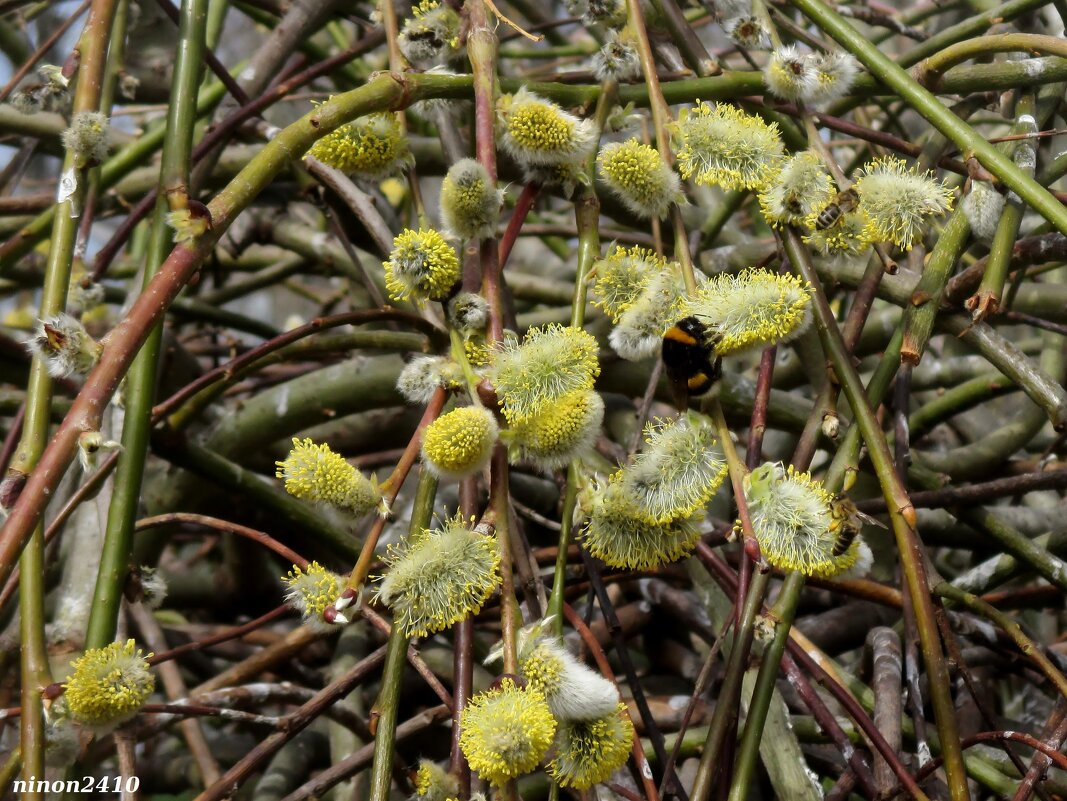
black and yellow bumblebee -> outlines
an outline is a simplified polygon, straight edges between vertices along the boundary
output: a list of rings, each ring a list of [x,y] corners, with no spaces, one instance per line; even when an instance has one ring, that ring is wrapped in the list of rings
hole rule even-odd
[[[715,354],[715,346],[720,338],[717,332],[693,315],[680,320],[664,333],[662,342],[661,355],[668,378],[671,383],[679,410],[684,412],[688,407],[688,398],[706,393],[721,375],[721,358]]]

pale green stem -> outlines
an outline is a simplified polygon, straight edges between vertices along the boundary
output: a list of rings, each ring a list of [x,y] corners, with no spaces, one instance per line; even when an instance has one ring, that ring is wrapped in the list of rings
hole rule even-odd
[[[902,568],[913,605],[920,643],[930,682],[930,694],[943,750],[948,783],[953,801],[967,801],[969,796],[948,672],[942,651],[926,574],[922,546],[914,529],[915,513],[897,470],[893,457],[881,428],[869,404],[861,381],[852,363],[831,310],[827,302],[810,256],[794,229],[786,229],[783,239],[786,251],[794,268],[815,288],[814,299],[816,326],[824,351],[832,363],[853,412],[855,423],[868,447],[871,461],[886,499]],[[799,0],[805,3],[816,2],[820,0]]]
[[[128,564],[151,428],[151,416],[162,335],[161,324],[156,324],[127,375],[125,412],[122,440],[123,449],[118,459],[113,494],[109,508],[103,549],[86,636],[87,648],[104,647],[113,637]],[[158,196],[144,268],[143,286],[147,286],[165,259],[172,245],[172,229],[167,225],[168,199],[184,209],[196,112],[196,90],[203,66],[204,41],[208,0],[186,0],[181,4],[179,34],[163,150]]]
[[[409,638],[395,623],[389,635],[388,646],[379,693],[375,708],[379,716],[375,732],[373,760],[369,784],[368,801],[389,801],[391,788],[397,726],[399,719],[400,691],[407,654]],[[437,479],[428,470],[421,470],[416,488],[408,536],[415,535],[430,527],[437,487]]]

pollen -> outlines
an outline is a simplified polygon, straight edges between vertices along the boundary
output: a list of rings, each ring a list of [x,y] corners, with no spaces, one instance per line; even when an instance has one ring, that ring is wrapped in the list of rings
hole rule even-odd
[[[502,146],[519,164],[550,164],[580,161],[595,147],[597,132],[593,121],[580,119],[557,105],[523,88],[514,94],[502,96],[498,102],[498,113],[503,127]]]
[[[321,624],[328,627],[322,616],[323,612],[337,600],[341,590],[342,582],[339,576],[327,570],[317,562],[312,562],[303,570],[295,564],[290,572],[281,579],[287,588],[285,599],[288,605],[300,613],[306,622],[314,625]]]
[[[594,720],[615,710],[619,703],[619,692],[615,684],[592,669],[572,654],[558,638],[548,635],[541,638],[528,653],[521,657],[520,671],[531,687],[544,694],[552,714],[558,722],[581,720]]]
[[[457,779],[443,768],[430,760],[420,758],[414,781],[415,794],[411,801],[445,801],[458,796],[459,787]]]
[[[406,229],[395,237],[390,259],[384,263],[386,286],[393,300],[439,300],[445,298],[461,276],[461,266],[455,250],[438,230],[422,228],[418,230]]]
[[[413,162],[396,116],[389,113],[379,113],[366,116],[340,127],[318,140],[305,154],[345,173],[353,173],[365,178],[383,178],[401,171]]]
[[[635,570],[649,570],[678,560],[690,554],[700,536],[693,519],[683,518],[660,524],[648,522],[646,511],[639,507],[640,499],[629,493],[621,482],[622,476],[617,473],[602,490],[595,493],[588,521],[583,533],[584,543],[587,550],[610,566]]]
[[[461,714],[460,746],[470,765],[481,777],[494,785],[501,785],[536,768],[552,743],[557,726],[543,694],[532,687],[518,687],[512,679],[504,678],[496,687],[473,697]]]
[[[655,275],[665,270],[667,266],[667,260],[651,250],[635,245],[629,249],[615,245],[605,258],[596,261],[593,266],[594,276],[593,292],[596,297],[593,303],[604,311],[613,322],[617,323],[621,315],[636,302],[641,293]]]
[[[72,663],[72,673],[66,684],[65,699],[72,717],[79,722],[98,728],[106,729],[130,719],[144,704],[154,689],[155,681],[141,650],[137,648],[134,640],[130,639],[124,643],[114,642],[103,648],[88,650]]]
[[[399,545],[390,547],[386,560],[389,569],[381,580],[376,597],[393,611],[395,625],[400,625],[408,636],[426,636],[448,628],[471,615],[476,615],[499,584],[499,553],[495,537],[472,527],[458,515],[439,529],[421,531]]]
[[[843,558],[832,555],[837,536],[831,529],[833,519],[831,508],[833,497],[822,484],[808,474],[795,471],[793,467],[768,463],[759,467],[745,478],[745,493],[753,530],[764,556],[769,563],[784,570],[795,570],[809,576],[835,574]]]
[[[663,159],[657,150],[634,138],[622,143],[612,143],[602,147],[597,161],[601,177],[610,189],[636,217],[643,218],[664,219],[672,204],[684,201],[679,177]]]
[[[554,741],[554,758],[549,766],[549,772],[555,782],[564,787],[586,790],[599,783],[607,780],[616,770],[624,765],[629,755],[633,744],[634,732],[625,704],[619,703],[616,709],[592,721],[573,721],[561,723]]]
[[[686,305],[686,313],[700,316],[720,337],[715,348],[717,355],[726,356],[790,341],[801,334],[811,320],[811,287],[798,276],[779,274],[769,270],[754,269],[744,271],[736,275],[722,274],[712,277]]]
[[[412,16],[406,20],[398,36],[398,44],[405,57],[417,64],[428,64],[444,62],[456,56],[459,50],[461,19],[455,10],[434,0],[424,0],[412,8]]]
[[[776,96],[785,100],[803,103],[810,103],[819,85],[818,71],[810,53],[802,53],[793,45],[778,48],[772,53],[764,70],[764,80],[768,89]]]
[[[867,163],[862,169],[855,187],[860,197],[860,209],[866,221],[866,235],[871,242],[892,242],[904,250],[910,250],[914,240],[923,234],[929,217],[942,215],[951,210],[953,203],[953,190],[945,183],[936,181],[932,172],[921,173],[909,168],[903,160],[888,156]]]
[[[597,340],[581,328],[549,325],[542,328],[531,328],[521,344],[514,338],[507,338],[493,353],[489,376],[497,392],[504,415],[511,424],[521,422],[569,393],[592,388],[599,371]]]
[[[284,479],[286,491],[295,497],[311,502],[322,503],[346,510],[357,516],[364,514],[381,504],[381,495],[376,485],[325,444],[316,444],[309,438],[302,439],[293,438],[293,447],[285,460],[277,462],[276,477]]]
[[[646,427],[644,448],[621,473],[621,484],[626,494],[637,501],[636,505],[651,524],[665,524],[676,518],[688,517],[700,511],[720,488],[727,473],[727,467],[712,426],[694,414],[670,422],[656,421]]]
[[[760,189],[773,178],[784,155],[784,148],[776,123],[769,124],[726,103],[710,104],[701,101],[696,108],[684,113],[674,126],[681,144],[677,154],[679,170],[683,178],[691,178],[699,185],[719,185],[724,189]]]
[[[801,224],[824,208],[833,199],[833,190],[830,177],[822,160],[817,154],[809,150],[798,153],[785,162],[777,176],[759,195],[760,207],[765,218],[773,227],[781,227],[787,224]]]
[[[679,265],[672,261],[666,268],[652,277],[635,302],[622,313],[615,328],[609,333],[609,343],[619,356],[626,360],[637,361],[655,356],[660,352],[664,332],[682,316],[683,301],[685,289]]]
[[[466,158],[458,161],[451,167],[443,180],[440,195],[440,205],[443,224],[448,231],[461,239],[480,239],[494,236],[504,193],[495,187],[485,167],[475,159]]]
[[[536,414],[510,426],[506,437],[512,442],[518,458],[529,460],[543,470],[555,470],[588,453],[591,449],[600,431],[604,413],[604,403],[595,391],[582,389],[565,395],[552,404],[547,404]]]
[[[814,228],[814,220],[818,215],[818,211],[809,218],[810,226],[813,230],[803,237],[803,241],[815,251],[825,256],[857,256],[868,250],[872,243],[868,236],[870,232],[863,214],[856,211],[844,214],[838,222],[829,228],[820,230]]]
[[[499,433],[499,427],[491,411],[478,406],[469,406],[456,409],[438,418],[426,428],[423,435],[422,452],[424,465],[440,477],[458,479],[477,473],[487,465]]]

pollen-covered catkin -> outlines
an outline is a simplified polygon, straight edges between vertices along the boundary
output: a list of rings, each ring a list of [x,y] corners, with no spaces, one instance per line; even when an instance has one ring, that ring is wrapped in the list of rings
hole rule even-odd
[[[684,283],[679,266],[673,262],[653,276],[637,298],[620,316],[616,325],[609,334],[609,343],[618,355],[626,360],[635,361],[656,356],[660,351],[663,333],[680,317],[685,291]]]
[[[759,202],[763,215],[772,226],[779,227],[789,224],[803,224],[808,218],[822,210],[833,197],[832,183],[828,172],[821,158],[811,150],[797,153],[786,161],[777,175],[759,194]]]
[[[443,180],[440,195],[440,205],[442,221],[446,230],[460,239],[476,239],[492,237],[495,233],[504,192],[497,189],[484,166],[473,158],[464,158],[453,164]]]
[[[349,512],[358,516],[377,508],[384,512],[382,497],[376,483],[366,477],[325,444],[316,444],[309,438],[293,438],[293,447],[285,460],[276,462],[276,477],[285,480],[285,490],[295,497],[314,503],[324,503]]]
[[[871,161],[863,167],[854,187],[860,196],[860,210],[864,216],[868,240],[875,242],[891,242],[905,250],[910,250],[915,239],[923,234],[929,217],[942,215],[952,209],[953,191],[946,183],[937,181],[931,172],[921,173],[909,168],[903,160],[887,156]]]
[[[646,427],[644,449],[622,470],[618,480],[627,495],[635,500],[650,523],[665,524],[674,519],[688,517],[702,510],[721,486],[727,474],[727,466],[713,428],[707,421],[696,415],[691,414],[672,421],[655,421]]]
[[[523,421],[569,393],[585,389],[591,389],[599,372],[598,346],[595,338],[583,329],[571,326],[550,325],[540,328],[531,328],[520,344],[514,337],[507,338],[493,353],[488,377],[495,388],[504,415],[511,424]]]
[[[501,147],[520,164],[535,164],[546,165],[583,160],[596,145],[597,133],[595,123],[591,120],[579,118],[552,102],[542,98],[523,87],[514,94],[501,96],[496,107],[502,126]]]
[[[818,253],[824,256],[852,257],[862,254],[870,248],[872,242],[868,237],[870,232],[864,215],[859,210],[844,213],[835,224],[823,229],[811,229],[802,240]],[[813,223],[817,213],[808,218]]]
[[[811,287],[799,277],[763,269],[751,269],[735,275],[723,274],[712,277],[684,305],[684,313],[698,316],[717,333],[716,353],[722,357],[790,341],[800,335],[811,322]]]
[[[593,304],[603,310],[613,322],[617,323],[623,313],[635,303],[652,278],[667,268],[667,260],[653,251],[636,245],[628,249],[615,244],[604,258],[594,262]]]
[[[784,570],[795,570],[809,576],[831,576],[855,562],[857,554],[833,555],[838,536],[830,529],[834,523],[832,511],[833,497],[822,484],[807,473],[796,472],[791,465],[787,468],[780,463],[765,463],[744,478],[744,489],[753,532],[759,543],[763,557],[771,564]]]
[[[455,57],[459,50],[461,20],[458,13],[448,5],[437,0],[421,0],[412,10],[412,16],[406,19],[397,39],[401,51],[408,60],[420,65],[424,65],[445,62]]]
[[[775,96],[788,101],[808,103],[818,87],[818,76],[816,68],[809,54],[802,53],[795,45],[786,45],[773,51],[763,72],[766,86]]]
[[[382,178],[398,173],[414,162],[396,116],[390,113],[378,113],[359,118],[340,127],[318,140],[305,154],[345,173],[353,173],[365,178]]]
[[[701,101],[694,109],[683,111],[674,127],[680,143],[677,155],[679,170],[683,178],[691,178],[698,184],[711,184],[720,186],[724,189],[760,189],[774,177],[784,156],[784,146],[780,138],[777,125],[748,114],[727,103],[709,104]]]
[[[455,389],[463,386],[463,375],[460,366],[445,357],[420,355],[413,357],[400,373],[397,382],[397,391],[411,404],[427,404],[438,388]]]
[[[332,626],[323,616],[323,612],[337,600],[344,582],[340,576],[327,570],[317,562],[311,562],[304,570],[295,564],[290,572],[280,580],[286,585],[285,601],[292,608],[301,614],[304,623],[313,629],[319,631],[328,631]]]
[[[549,766],[549,773],[560,786],[584,790],[609,779],[614,772],[625,764],[630,754],[634,736],[634,728],[624,704],[619,703],[614,710],[592,720],[570,721],[561,721],[554,740],[552,761]]]
[[[499,427],[492,412],[479,406],[469,406],[455,409],[437,418],[423,431],[422,454],[424,466],[438,476],[447,479],[461,479],[479,472],[488,464],[495,443],[499,434]]]
[[[456,515],[440,528],[412,534],[404,543],[390,547],[386,560],[388,567],[376,593],[376,598],[389,607],[394,615],[394,625],[401,626],[408,636],[426,636],[450,627],[469,616],[477,614],[499,583],[499,553],[495,537]]]
[[[591,451],[601,428],[604,412],[604,400],[593,390],[581,389],[564,396],[532,415],[511,425],[503,436],[510,445],[510,452],[515,460],[526,460],[543,470],[551,471],[565,466],[576,459],[581,459]]]
[[[635,570],[653,569],[677,560],[691,553],[700,536],[696,523],[699,518],[680,518],[661,524],[649,522],[646,512],[638,506],[640,499],[622,485],[620,475],[616,474],[606,485],[594,491],[588,504],[589,518],[582,534],[584,543],[589,552],[610,566]]]
[[[456,251],[437,230],[421,228],[417,230],[406,229],[395,237],[390,258],[384,264],[386,286],[392,298],[396,300],[414,299],[418,301],[443,299],[460,279],[461,267]]]
[[[155,681],[143,654],[134,641],[130,639],[124,643],[114,642],[103,648],[90,649],[72,663],[72,672],[66,683],[65,700],[71,715],[77,721],[98,730],[107,730],[132,718],[148,699],[155,687]]]
[[[408,801],[445,801],[458,797],[459,789],[458,779],[442,767],[427,759],[420,759],[414,780],[415,792]]]
[[[504,678],[495,687],[473,697],[461,714],[460,747],[471,768],[493,785],[501,785],[536,768],[548,751],[556,731],[557,724],[542,693],[530,686],[520,687],[510,678]]]
[[[664,160],[657,150],[634,138],[621,143],[609,143],[602,148],[597,160],[600,177],[608,187],[635,216],[644,219],[664,219],[672,204],[684,202],[684,198],[679,177]]]

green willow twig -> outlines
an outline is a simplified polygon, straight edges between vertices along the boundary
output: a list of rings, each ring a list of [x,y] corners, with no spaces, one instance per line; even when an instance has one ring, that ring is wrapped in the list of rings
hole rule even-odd
[[[903,327],[903,339],[900,355],[901,360],[914,365],[920,362],[933,330],[946,284],[966,245],[970,234],[970,224],[961,203],[940,233],[932,253],[912,294],[911,302],[904,312]]]
[[[943,750],[950,793],[954,801],[966,801],[969,796],[948,672],[943,655],[927,580],[922,547],[915,530],[915,510],[911,505],[883,433],[868,402],[863,386],[850,358],[822,289],[809,253],[803,245],[797,232],[790,228],[785,231],[783,238],[786,251],[794,268],[816,289],[813,300],[817,330],[825,353],[832,363],[853,413],[855,422],[869,450],[871,461],[885,495],[902,568],[914,608],[923,656],[929,677],[931,698]],[[795,0],[806,5],[820,0]]]
[[[901,66],[907,68],[959,41],[982,33],[995,25],[1003,24],[1046,4],[1046,0],[1011,0],[1005,3],[978,14],[969,15],[961,21],[938,32],[906,51],[899,57],[898,62]]]
[[[375,710],[378,714],[374,743],[374,753],[368,793],[368,801],[388,801],[390,794],[396,731],[399,720],[400,688],[407,656],[409,638],[399,626],[394,625],[389,635],[388,646],[378,698],[375,704]],[[408,536],[415,536],[430,527],[437,486],[437,480],[430,471],[422,469],[416,488]]]
[[[1067,43],[1061,38],[1052,36],[1028,33],[1009,33],[978,37],[955,43],[923,60],[913,69],[916,80],[925,85],[935,86],[943,73],[951,67],[964,61],[996,52],[1015,52],[1022,51],[1035,55],[1040,54],[1067,58]]]
[[[975,320],[982,320],[1000,309],[1014,245],[1017,239],[1025,208],[1017,199],[1009,197],[1005,203],[993,237],[983,278],[977,293],[965,302]],[[1012,135],[1034,134],[1038,130],[1034,95],[1028,93],[1019,99],[1016,109],[1016,120],[1011,130]],[[1023,139],[1013,143],[1013,159],[1024,172],[1032,176],[1035,172],[1037,157],[1034,139]]]
[[[144,165],[163,144],[166,128],[163,123],[150,128],[146,133],[112,156],[99,167],[98,187],[100,192],[110,189],[135,169]],[[48,236],[55,223],[58,206],[51,206],[36,217],[15,236],[0,246],[0,273],[6,273],[25,255]],[[217,80],[200,91],[197,102],[198,115],[206,115],[225,95],[225,87]]]
[[[20,746],[25,778],[44,775],[45,736],[40,688],[51,683],[51,672],[45,645],[44,618],[44,538],[42,525],[36,520],[21,558],[20,606],[21,688]],[[61,169],[61,186],[73,180],[74,184],[56,207],[39,314],[43,319],[64,311],[78,226],[78,218],[88,179],[88,167],[78,165],[75,153],[67,151]],[[72,108],[72,115],[98,111],[107,63],[107,47],[117,0],[94,0],[76,48],[81,58]],[[39,465],[49,428],[53,381],[42,358],[35,355],[31,364],[22,437],[9,470],[24,476]],[[32,787],[25,797],[32,799],[43,799],[43,793]]]
[[[960,603],[999,626],[1012,640],[1023,653],[1032,660],[1063,697],[1067,699],[1067,679],[1044,653],[1040,647],[1024,633],[1020,625],[1007,615],[971,593],[966,592],[947,582],[941,582],[933,587],[933,592],[945,598]]]
[[[119,604],[121,600],[149,442],[152,408],[162,336],[162,326],[157,322],[134,362],[127,378],[122,444],[108,516],[101,559],[86,636],[86,646],[93,649],[105,646],[114,636]],[[196,96],[203,63],[207,0],[187,0],[181,5],[178,43],[167,120],[155,214],[144,266],[144,286],[148,285],[163,262],[171,245],[172,232],[167,223],[168,210],[187,208],[188,177],[196,113]]]
[[[728,797],[729,801],[744,801],[748,796],[748,790],[759,754],[759,749],[778,675],[780,665],[787,643],[805,581],[804,574],[792,570],[786,577],[774,606],[771,611],[775,627],[775,637],[764,650],[743,731]]]
[[[575,223],[578,239],[576,273],[571,304],[571,327],[584,326],[589,277],[594,263],[600,256],[600,205],[594,182],[583,186],[575,203]],[[575,461],[568,466],[567,479],[561,513],[561,522],[551,594],[548,600],[547,615],[553,616],[553,626],[557,636],[562,636],[563,630],[567,558],[581,477],[579,463]],[[603,131],[608,114],[615,102],[617,83],[608,80],[603,86],[595,114],[598,133]],[[586,163],[586,168],[592,175],[595,168],[596,147]]]
[[[1026,203],[1063,233],[1067,234],[1067,209],[1047,190],[1027,175],[1012,161],[970,126],[960,120],[932,94],[864,37],[842,17],[820,0],[790,0],[791,4],[811,19],[813,23],[851,53],[884,84],[954,143],[965,154],[975,156],[981,164],[1020,196]],[[945,764],[953,762],[950,757]]]
[[[652,115],[653,127],[658,151],[668,165],[673,164],[674,159],[670,144],[669,126],[673,117],[660,85],[655,61],[642,7],[640,0],[627,0],[627,11],[628,27],[635,35],[638,54],[644,74],[648,100]],[[674,238],[674,256],[680,265],[687,294],[694,294],[697,289],[693,263],[681,210],[677,203],[672,203],[669,212]]]

